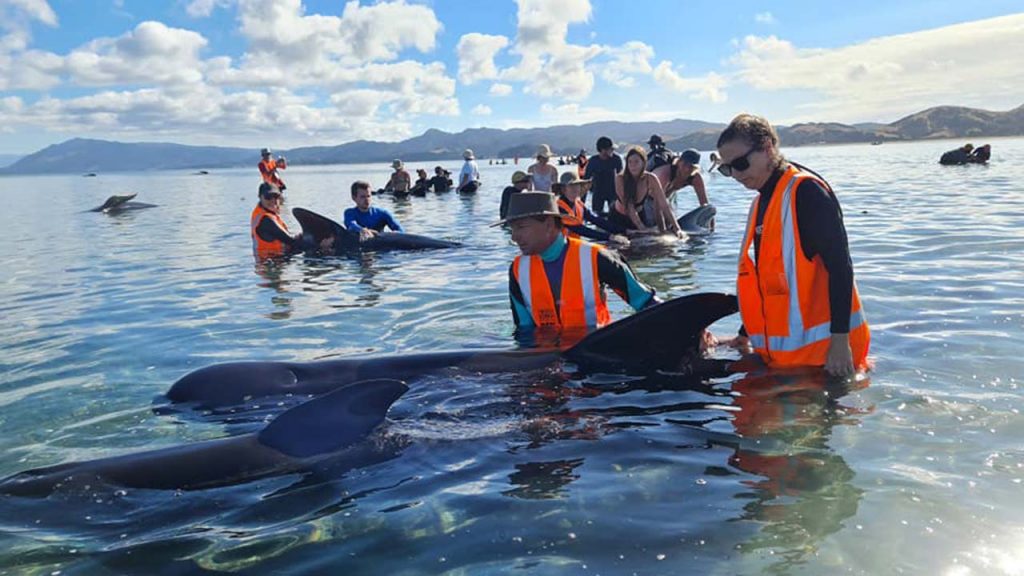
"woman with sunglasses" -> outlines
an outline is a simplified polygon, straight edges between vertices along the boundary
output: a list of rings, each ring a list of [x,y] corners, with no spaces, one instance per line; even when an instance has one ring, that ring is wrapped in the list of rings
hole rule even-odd
[[[841,209],[834,193],[825,179],[808,168],[787,160],[779,151],[779,138],[767,120],[758,116],[742,114],[734,118],[718,139],[719,171],[758,193],[753,200],[741,249],[737,285],[743,327],[732,345],[753,348],[770,367],[821,366],[830,374],[844,377],[867,368],[870,333],[857,291]]]
[[[609,219],[613,225],[626,230],[634,230],[644,232],[674,232],[678,237],[682,234],[671,207],[668,203],[658,178],[646,170],[647,162],[646,155],[642,148],[634,146],[627,152],[625,161],[626,169],[615,177],[615,191],[617,198],[609,214]]]

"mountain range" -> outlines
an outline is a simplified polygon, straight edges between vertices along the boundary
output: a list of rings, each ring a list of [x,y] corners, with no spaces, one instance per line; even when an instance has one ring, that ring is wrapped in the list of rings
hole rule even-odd
[[[692,120],[679,119],[665,122],[600,122],[578,125],[509,129],[475,128],[452,134],[431,128],[421,135],[399,142],[354,141],[335,146],[317,146],[274,151],[286,156],[291,165],[388,162],[397,157],[410,162],[441,162],[459,158],[465,148],[473,149],[478,158],[532,157],[539,143],[548,143],[556,154],[574,155],[582,148],[592,152],[597,137],[607,134],[621,146],[646,142],[651,134],[660,134],[672,150],[695,148],[702,150],[714,149],[724,124]],[[129,143],[76,138],[38,150],[1,169],[0,174],[87,173],[116,171],[209,169],[254,166],[259,160],[258,149],[186,145],[169,143]],[[935,107],[910,115],[890,124],[866,123],[851,125],[836,123],[806,123],[777,127],[783,146],[840,143],[877,142],[925,139],[1024,135],[1024,109],[1024,105],[1005,112],[948,106]]]

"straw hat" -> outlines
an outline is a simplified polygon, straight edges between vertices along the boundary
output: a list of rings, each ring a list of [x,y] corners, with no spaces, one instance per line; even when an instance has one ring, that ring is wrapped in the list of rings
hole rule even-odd
[[[545,192],[522,192],[510,196],[507,214],[506,218],[491,225],[493,227],[527,217],[536,216],[553,216],[561,218],[562,216],[558,209],[556,197],[552,194]]]
[[[592,180],[588,179],[584,179],[580,178],[575,170],[571,170],[566,172],[562,174],[560,178],[560,182],[563,186],[567,186],[573,184],[590,184]]]
[[[546,144],[541,144],[538,148],[537,152],[535,156],[537,157],[552,158],[552,153],[551,148]]]
[[[475,158],[474,153],[471,149],[465,149],[463,153],[463,158],[466,160],[472,160]]]
[[[402,168],[403,164],[402,160],[398,159],[394,159],[392,163],[392,167],[397,169],[398,168]]]

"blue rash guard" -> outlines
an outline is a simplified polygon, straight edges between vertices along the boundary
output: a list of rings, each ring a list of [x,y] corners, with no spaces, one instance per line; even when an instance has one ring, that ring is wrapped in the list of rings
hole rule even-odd
[[[404,229],[398,224],[387,210],[371,206],[365,213],[356,207],[346,209],[344,213],[344,226],[350,230],[358,231],[364,228],[375,230],[379,232],[384,230],[385,226],[396,232],[404,232]]]
[[[597,260],[597,268],[599,283],[608,286],[634,309],[638,311],[658,302],[654,289],[640,282],[636,277],[627,263],[614,253],[601,248]],[[556,239],[540,256],[544,264],[545,271],[553,294],[560,294],[564,261],[568,247],[568,243],[563,235],[559,235]],[[526,306],[519,284],[514,275],[513,264],[509,269],[509,289],[511,306],[515,323],[518,329],[525,329],[534,327],[533,318]],[[560,298],[554,298],[556,308],[559,304]]]

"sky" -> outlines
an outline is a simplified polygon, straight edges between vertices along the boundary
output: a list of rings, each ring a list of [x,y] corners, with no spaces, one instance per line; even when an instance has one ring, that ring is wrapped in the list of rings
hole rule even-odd
[[[508,128],[574,124],[603,120],[633,121],[684,118],[724,123],[740,112],[759,113],[778,125],[806,121],[889,122],[932,106],[949,104],[1004,111],[1024,104],[1024,14],[1020,0],[965,2],[959,0],[827,2],[804,0],[715,2],[691,0],[421,0],[0,0],[0,154],[28,153],[73,137],[211,145],[287,148],[362,140],[397,141],[434,128],[452,132],[478,127]]]

